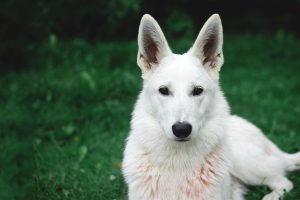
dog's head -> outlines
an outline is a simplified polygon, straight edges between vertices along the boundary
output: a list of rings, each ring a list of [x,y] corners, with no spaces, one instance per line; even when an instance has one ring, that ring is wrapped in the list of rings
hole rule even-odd
[[[146,14],[143,17],[140,24],[138,38],[138,48],[137,62],[142,71],[142,76],[144,80],[144,87],[143,91],[147,99],[147,108],[151,113],[159,122],[166,135],[171,139],[182,141],[190,140],[197,135],[202,127],[205,120],[210,117],[209,114],[210,105],[213,101],[215,97],[215,92],[218,87],[219,71],[223,63],[223,56],[222,49],[223,37],[222,26],[220,18],[217,14],[211,16],[204,25],[191,49],[186,53],[182,55],[174,54],[169,47],[166,39],[159,25],[151,16]]]

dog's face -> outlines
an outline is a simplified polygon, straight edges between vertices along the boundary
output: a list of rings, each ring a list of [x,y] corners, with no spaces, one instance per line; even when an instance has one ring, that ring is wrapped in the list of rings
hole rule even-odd
[[[213,95],[215,85],[214,81],[203,67],[200,61],[196,58],[188,54],[182,55],[171,55],[164,58],[158,67],[144,84],[144,89],[151,104],[152,113],[158,120],[168,137],[180,141],[185,141],[190,139],[198,133],[204,119],[208,105]]]
[[[209,114],[210,103],[213,101],[215,89],[218,83],[218,75],[220,68],[223,63],[222,44],[222,28],[220,19],[218,15],[213,15],[205,24],[192,48],[186,53],[182,55],[173,54],[170,49],[164,36],[157,22],[150,15],[144,15],[140,24],[138,40],[139,44],[138,59],[138,64],[142,70],[144,81],[144,87],[143,91],[147,98],[148,108],[153,116],[157,119],[167,137],[177,141],[187,141],[197,136],[205,119]]]

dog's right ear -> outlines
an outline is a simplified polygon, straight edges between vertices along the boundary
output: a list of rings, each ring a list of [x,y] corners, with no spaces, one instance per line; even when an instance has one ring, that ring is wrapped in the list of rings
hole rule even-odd
[[[140,23],[138,35],[138,49],[137,62],[138,66],[142,69],[143,74],[149,71],[154,67],[158,65],[162,58],[163,58],[169,54],[171,53],[171,51],[169,47],[166,39],[160,27],[153,17],[147,14],[145,14],[142,18]]]

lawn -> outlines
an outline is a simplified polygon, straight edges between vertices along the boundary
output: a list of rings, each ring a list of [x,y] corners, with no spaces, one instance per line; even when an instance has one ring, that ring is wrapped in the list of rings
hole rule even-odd
[[[136,41],[122,42],[89,43],[79,39],[64,41],[52,36],[36,48],[31,66],[21,70],[7,72],[0,77],[0,151],[0,200],[22,199],[61,200],[126,199],[126,189],[120,169],[125,140],[129,128],[130,114],[141,86],[140,71],[136,64]],[[300,151],[300,44],[300,40],[284,32],[280,31],[272,36],[252,35],[225,35],[225,44],[224,48],[225,62],[221,72],[221,85],[234,113],[246,118],[261,128],[279,147],[288,152]],[[285,200],[300,199],[300,171],[288,175],[294,183],[294,190],[285,196]],[[270,190],[265,187],[251,187],[247,196],[247,200],[257,200]],[[182,53],[190,47],[192,40],[178,40],[170,44],[175,52]]]

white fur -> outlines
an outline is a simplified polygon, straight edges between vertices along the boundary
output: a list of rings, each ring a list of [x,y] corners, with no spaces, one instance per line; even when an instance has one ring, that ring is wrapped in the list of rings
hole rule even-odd
[[[186,53],[182,55],[173,54],[157,22],[149,15],[144,15],[140,24],[138,40],[139,48],[137,62],[142,71],[142,76],[144,80],[143,89],[139,96],[132,115],[131,128],[124,153],[123,168],[123,173],[128,186],[128,195],[130,200],[148,200],[152,199],[167,200],[201,199],[210,200],[228,199],[242,200],[245,192],[244,185],[267,185],[273,191],[264,197],[265,200],[278,199],[282,196],[284,192],[292,189],[292,184],[285,176],[285,171],[291,171],[299,168],[300,160],[300,153],[292,155],[284,153],[268,140],[258,128],[240,117],[230,115],[229,106],[219,86],[218,80],[220,69],[223,63],[223,56],[222,49],[223,37],[221,21],[219,15],[213,15],[204,25],[192,48]],[[171,127],[176,121],[189,122],[192,126],[192,131],[187,142],[177,142]],[[205,89],[200,96],[194,96],[190,93],[196,85]],[[157,90],[162,86],[169,87],[170,96],[163,96]]]

